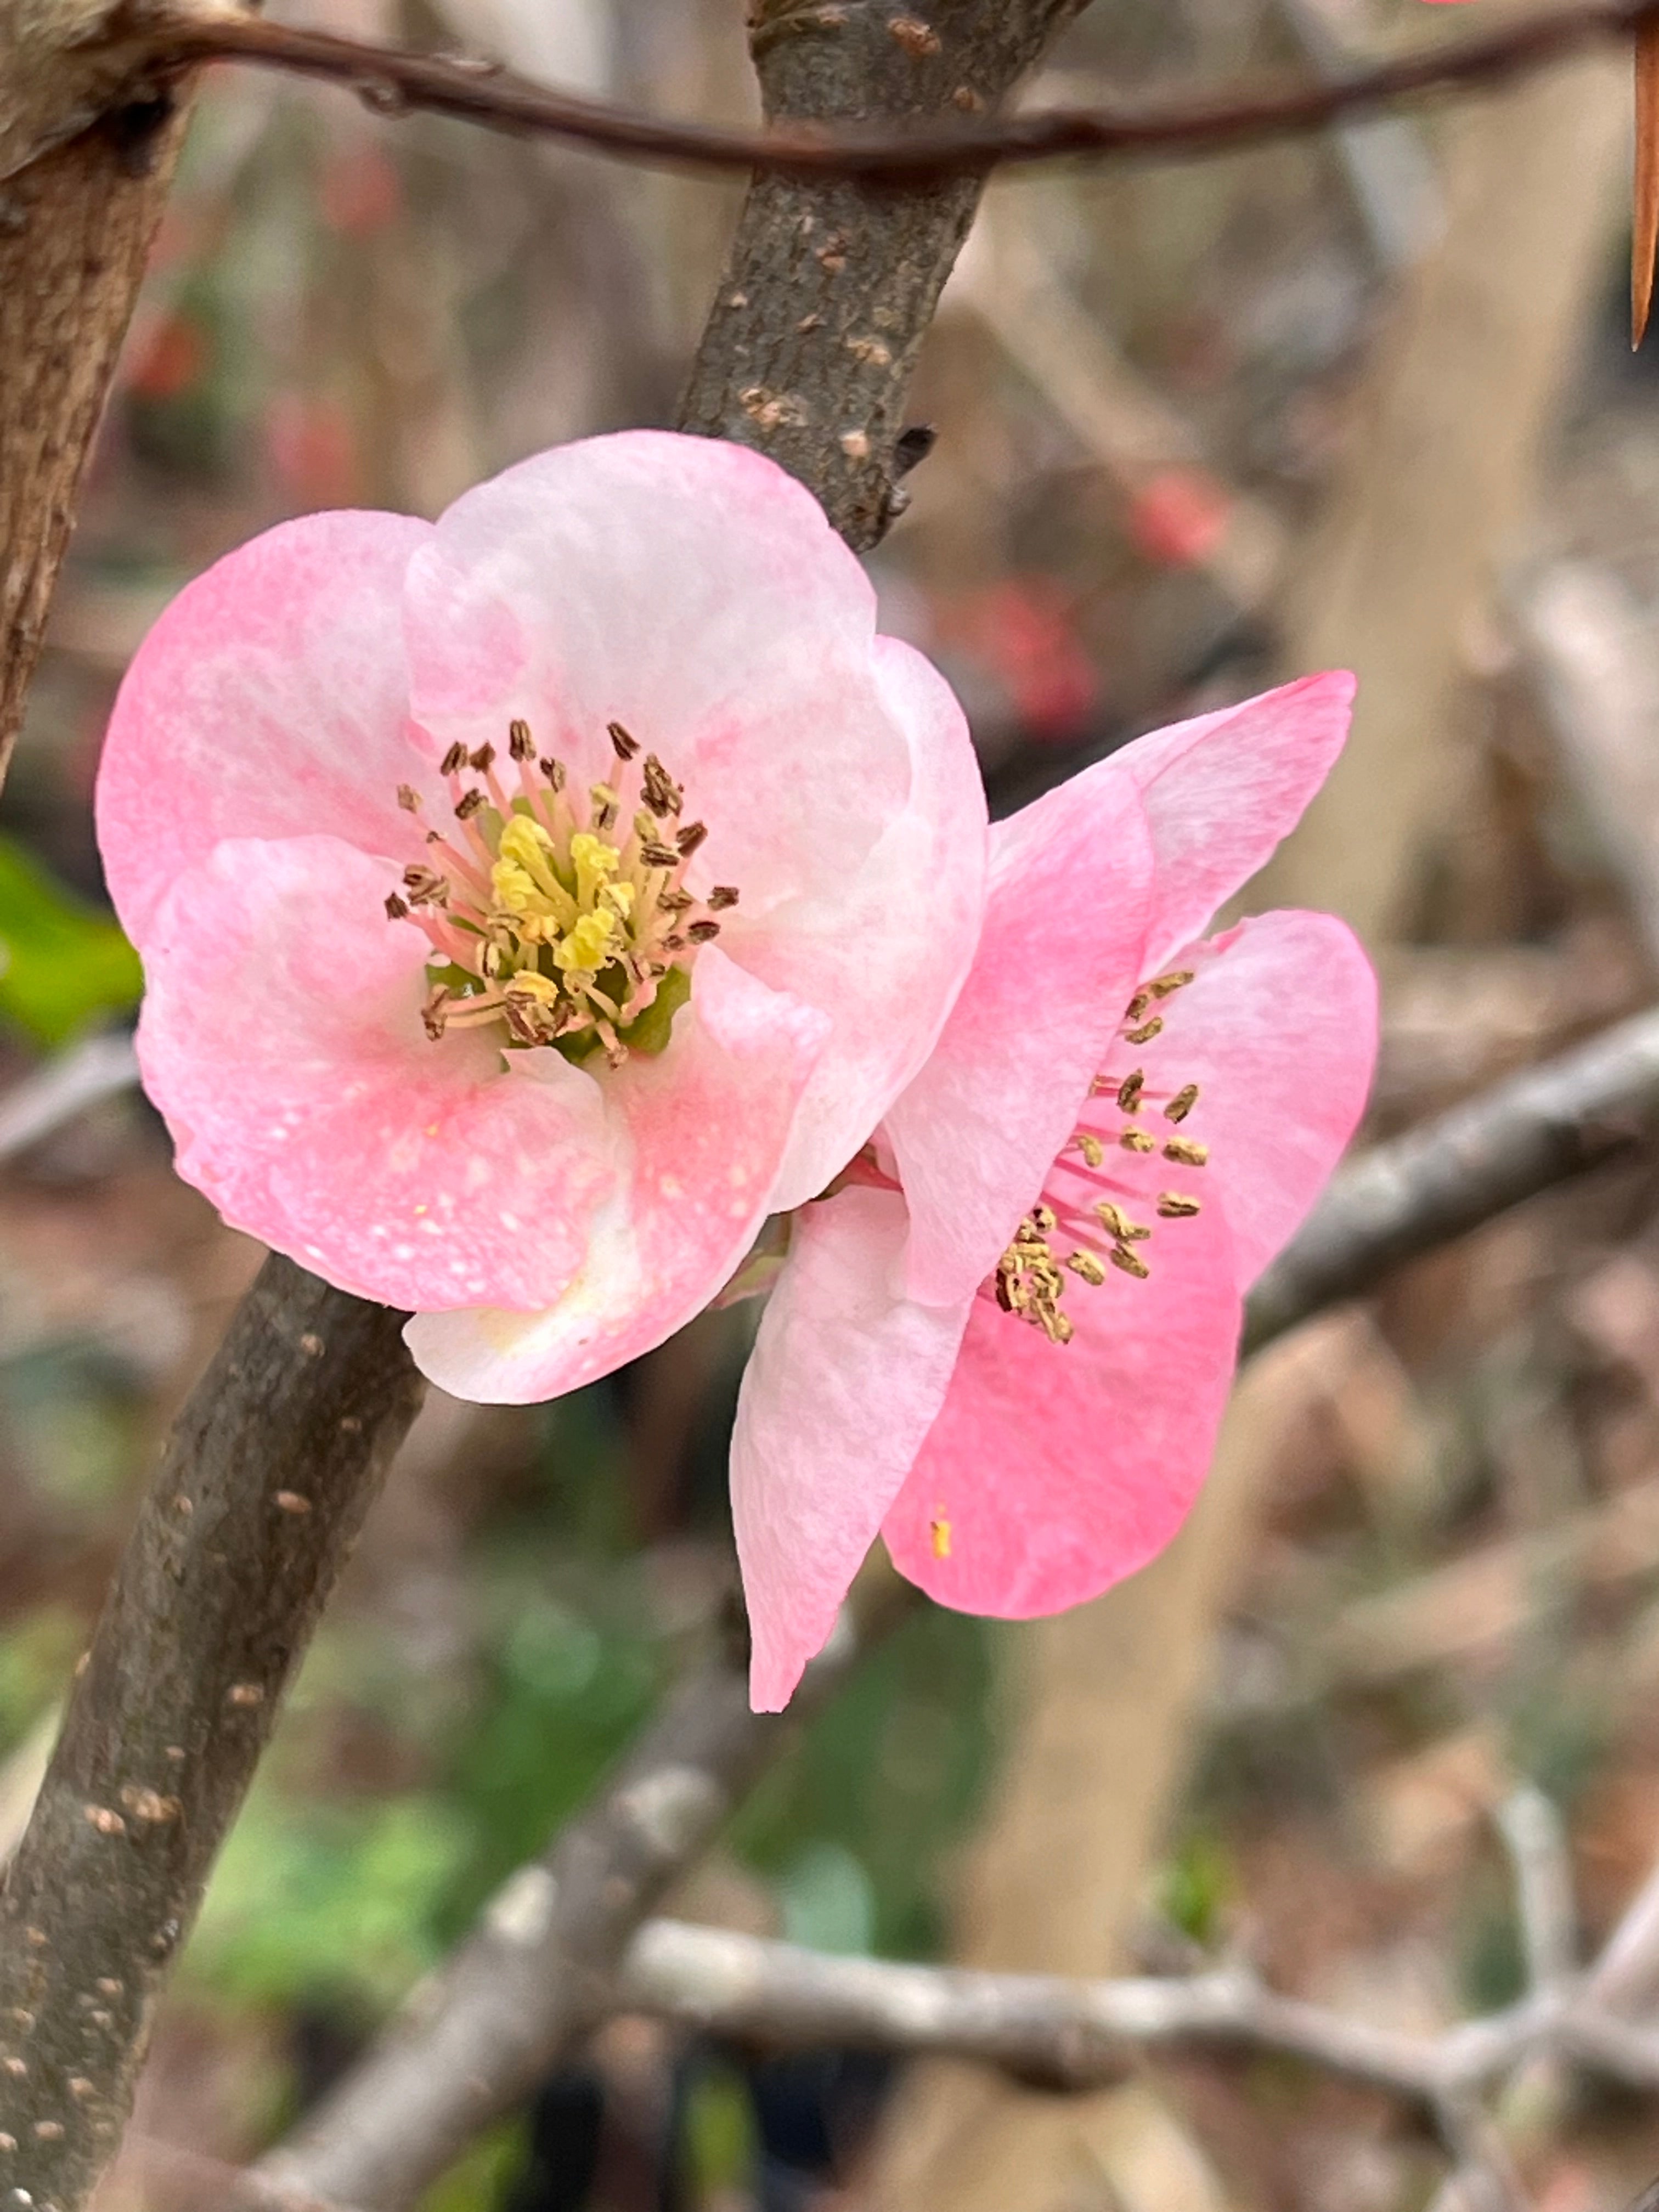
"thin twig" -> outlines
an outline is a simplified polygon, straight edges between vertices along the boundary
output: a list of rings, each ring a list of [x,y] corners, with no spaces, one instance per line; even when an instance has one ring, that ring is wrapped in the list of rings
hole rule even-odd
[[[878,182],[919,181],[1078,157],[1212,155],[1258,142],[1316,132],[1338,119],[1415,97],[1493,85],[1546,66],[1590,45],[1631,40],[1640,27],[1659,20],[1659,0],[1591,0],[1591,4],[1555,8],[1504,27],[1329,80],[1266,93],[1036,112],[988,125],[816,129],[799,124],[762,132],[684,122],[556,91],[473,60],[408,52],[260,20],[159,20],[150,30],[149,58],[158,66],[227,58],[343,84],[382,112],[432,111],[507,132],[545,135],[634,162],[718,171],[761,170]]]
[[[750,1711],[743,1655],[735,1654],[682,1686],[599,1797],[503,1887],[434,1985],[418,1988],[390,2031],[260,2170],[273,2187],[374,2207],[409,2203],[482,2127],[520,2100],[603,2013],[617,1966],[645,1914],[677,1874],[697,1859],[744,1796],[860,1654],[910,1604],[909,1594],[889,1589],[857,1620],[849,1611],[828,1650],[812,1665],[787,1718]]]
[[[1515,1869],[1517,1901],[1530,1986],[1536,1991],[1548,1991],[1568,1982],[1576,1966],[1576,1913],[1567,1844],[1559,1815],[1549,1798],[1529,1784],[1515,1791],[1498,1809],[1497,1823]]]
[[[1496,1086],[1405,1136],[1361,1156],[1339,1175],[1297,1238],[1258,1283],[1249,1299],[1245,1346],[1256,1348],[1327,1305],[1369,1291],[1393,1267],[1480,1226],[1508,1207],[1640,1145],[1659,1121],[1659,1012],[1650,1012],[1615,1026],[1585,1045]]]

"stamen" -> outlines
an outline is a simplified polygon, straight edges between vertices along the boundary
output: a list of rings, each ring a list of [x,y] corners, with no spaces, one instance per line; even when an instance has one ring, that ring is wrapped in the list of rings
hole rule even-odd
[[[398,786],[397,795],[398,805],[404,811],[413,813],[420,809],[422,802],[419,793],[410,786],[405,783]]]
[[[420,864],[411,864],[404,868],[402,880],[410,904],[416,906],[432,904],[442,905],[447,902],[450,889],[447,880],[431,867]]]
[[[1157,1205],[1157,1212],[1160,1217],[1167,1218],[1191,1218],[1198,1215],[1201,1209],[1200,1200],[1181,1194],[1166,1192],[1160,1194]]]
[[[1112,1264],[1123,1272],[1139,1279],[1146,1279],[1150,1274],[1150,1267],[1131,1249],[1124,1244],[1113,1244],[1109,1255]]]
[[[1163,1109],[1165,1118],[1177,1123],[1185,1121],[1200,1097],[1200,1086],[1194,1083],[1184,1085]]]
[[[1209,1158],[1209,1149],[1207,1146],[1189,1139],[1177,1138],[1167,1141],[1163,1148],[1163,1156],[1172,1162],[1194,1167],[1201,1167],[1206,1164]]]
[[[1127,1128],[1120,1134],[1119,1142],[1122,1149],[1139,1153],[1149,1153],[1156,1150],[1156,1141],[1150,1134],[1138,1128]]]
[[[642,792],[645,805],[660,820],[678,815],[684,802],[684,788],[671,777],[659,759],[653,753],[647,756],[641,771]]]
[[[1161,1033],[1164,1026],[1163,1017],[1154,1016],[1140,1025],[1125,1031],[1127,1042],[1138,1046],[1148,1042]]]
[[[684,792],[654,754],[639,769],[644,804],[631,817],[632,830],[611,841],[626,802],[616,784],[596,782],[574,809],[566,798],[567,769],[553,757],[538,757],[529,723],[517,717],[509,724],[506,750],[517,768],[515,796],[501,787],[497,746],[451,744],[441,760],[454,814],[465,835],[426,832],[430,860],[405,866],[401,888],[385,899],[389,920],[417,920],[444,981],[434,983],[422,1008],[428,1036],[496,1024],[510,1048],[556,1045],[576,1061],[601,1048],[611,1066],[621,1066],[633,1048],[658,1052],[667,1042],[684,990],[661,996],[672,969],[720,935],[715,915],[738,904],[738,887],[726,884],[702,902],[679,881],[685,860],[709,836],[706,823],[678,824]],[[641,745],[623,724],[606,725],[613,750],[625,770],[638,759]],[[413,787],[398,787],[398,804],[412,812],[422,804]],[[635,1030],[654,1006],[658,1015],[649,1030]],[[460,788],[466,774],[483,780]]]
[[[1144,1070],[1137,1069],[1122,1081],[1117,1091],[1117,1104],[1125,1114],[1133,1114],[1137,1111],[1140,1103],[1145,1082]]]
[[[1172,971],[1160,976],[1146,987],[1153,998],[1162,1000],[1194,981],[1195,970]]]
[[[1100,1139],[1091,1132],[1078,1131],[1074,1139],[1085,1163],[1092,1170],[1098,1170],[1103,1164],[1105,1154],[1104,1146]]]
[[[1073,1252],[1066,1263],[1069,1269],[1091,1285],[1098,1287],[1106,1280],[1106,1271],[1099,1259],[1091,1253],[1079,1249]]]
[[[941,1516],[936,1516],[929,1522],[931,1545],[933,1557],[941,1560],[950,1557],[951,1549],[951,1522]]]

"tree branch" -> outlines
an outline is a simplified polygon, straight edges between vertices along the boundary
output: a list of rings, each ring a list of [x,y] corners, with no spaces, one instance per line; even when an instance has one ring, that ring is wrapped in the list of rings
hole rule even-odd
[[[1257,1348],[1327,1305],[1367,1292],[1395,1266],[1480,1226],[1514,1204],[1637,1146],[1659,1126],[1659,1012],[1650,1012],[1614,1027],[1585,1045],[1496,1086],[1427,1124],[1354,1160],[1339,1174],[1303,1230],[1250,1293],[1244,1342],[1247,1350]]]
[[[39,1801],[0,1893],[0,2179],[19,2203],[78,2208],[118,2142],[159,1990],[193,1917],[213,1858],[248,1784],[288,1683],[392,1452],[413,1416],[420,1392],[400,1340],[401,1315],[343,1297],[276,1256],[269,1260],[173,1431],[79,1676]]]
[[[387,2034],[258,2172],[276,2189],[360,2204],[368,2212],[412,2202],[481,2129],[519,2100],[603,2014],[617,1966],[643,1917],[674,1877],[700,1856],[742,1798],[868,1646],[911,1601],[908,1592],[889,1593],[856,1624],[850,1614],[806,1677],[787,1717],[750,1711],[744,1652],[734,1652],[679,1690],[598,1799],[503,1887],[435,1984],[417,1989]]]
[[[1594,44],[1630,40],[1639,27],[1659,20],[1659,0],[1590,0],[1326,81],[1263,93],[1046,110],[992,125],[971,121],[984,102],[961,97],[946,123],[925,129],[862,127],[860,110],[845,111],[853,127],[827,131],[792,117],[786,127],[757,132],[684,122],[555,91],[477,61],[412,52],[252,19],[228,21],[159,19],[149,36],[148,60],[161,66],[223,58],[311,76],[351,89],[381,112],[434,112],[503,131],[547,136],[635,162],[710,171],[766,170],[817,178],[912,184],[1068,158],[1137,155],[1200,156],[1321,130],[1336,120],[1413,98],[1491,87],[1544,67]],[[892,33],[922,75],[952,39],[946,9],[936,30],[921,9],[895,18]],[[835,10],[771,7],[769,13],[795,29]]]

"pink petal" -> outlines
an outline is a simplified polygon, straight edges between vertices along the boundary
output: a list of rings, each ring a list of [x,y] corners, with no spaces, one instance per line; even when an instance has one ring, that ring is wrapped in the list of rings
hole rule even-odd
[[[417,1364],[431,1379],[456,1395],[482,1402],[529,1403],[567,1392],[652,1349],[700,1311],[736,1269],[764,1218],[796,1106],[824,1041],[826,1024],[816,1011],[772,992],[709,945],[697,957],[690,1005],[677,1017],[671,1046],[657,1058],[636,1055],[603,1079],[606,1108],[620,1130],[617,1157],[626,1164],[615,1196],[593,1219],[586,1262],[556,1303],[533,1315],[495,1310],[417,1314],[405,1333]]]
[[[1355,684],[1346,672],[1330,672],[1302,679],[1248,702],[1146,736],[1111,757],[1136,780],[1149,820],[1157,859],[1158,883],[1146,949],[1149,969],[1164,966],[1176,949],[1198,936],[1220,906],[1255,873],[1295,824],[1323,781],[1346,738]]]
[[[927,1058],[973,962],[985,901],[987,830],[983,787],[960,707],[933,665],[899,641],[878,638],[873,664],[885,707],[911,742],[912,780],[907,803],[893,814],[866,862],[827,891],[778,909],[758,927],[746,923],[740,906],[722,939],[723,948],[769,983],[825,1011],[831,1024],[824,1054],[804,1096],[773,1206],[786,1212],[817,1195],[848,1161]]]
[[[994,1267],[1068,1137],[1139,978],[1153,864],[1148,827],[1133,781],[1109,760],[1061,785],[993,830],[990,886],[978,954],[930,1060],[888,1114],[885,1125],[910,1206],[913,1227],[907,1284],[912,1296],[936,1304],[968,1295]]]
[[[1195,970],[1194,981],[1160,1004],[1165,1030],[1144,1047],[1118,1046],[1113,1073],[1142,1066],[1150,1088],[1168,1096],[1191,1081],[1200,1085],[1200,1097],[1179,1133],[1209,1146],[1208,1164],[1196,1170],[1149,1159],[1138,1170],[1149,1189],[1170,1187],[1224,1206],[1243,1291],[1294,1233],[1336,1165],[1364,1110],[1376,1061],[1378,994],[1375,975],[1355,936],[1341,921],[1316,912],[1280,911],[1260,916],[1176,956],[1180,967]],[[1163,1138],[1172,1133],[1156,1111],[1141,1118]],[[1158,1232],[1159,1246],[1187,1224]],[[1136,1172],[1126,1158],[1119,1171]]]
[[[355,1293],[399,1307],[448,1307],[489,1298],[533,1306],[556,1297],[584,1260],[589,1218],[616,1187],[621,1149],[599,1084],[550,1051],[514,1056],[523,1066],[505,1073],[500,1052],[475,1030],[430,1042],[420,1022],[428,942],[413,923],[388,921],[380,904],[397,873],[336,837],[227,841],[180,879],[151,917],[149,986],[137,1038],[146,1088],[175,1135],[179,1174],[210,1197],[228,1221]]]
[[[740,902],[723,920],[722,949],[756,976],[823,1012],[832,1027],[804,1099],[778,1201],[790,1206],[816,1195],[845,1163],[924,1058],[967,969],[983,893],[985,805],[966,725],[948,686],[917,654],[874,634],[874,597],[860,568],[805,489],[769,460],[731,444],[642,431],[588,441],[539,455],[470,493],[448,511],[410,571],[409,632],[417,711],[442,742],[495,740],[517,714],[581,782],[605,777],[629,794],[605,730],[617,719],[684,784],[687,813],[708,826],[687,879],[694,891],[734,884]]]
[[[897,1194],[855,1187],[803,1211],[794,1218],[788,1263],[764,1310],[740,1394],[732,1449],[732,1511],[753,1642],[750,1693],[756,1711],[781,1711],[809,1661],[827,1641],[843,1597],[945,1397],[971,1300],[947,1309],[920,1306],[899,1295],[906,1210]]]
[[[156,908],[174,880],[226,837],[276,837],[326,831],[371,853],[414,853],[418,847],[395,802],[399,781],[435,783],[428,751],[407,729],[408,684],[399,611],[404,572],[432,526],[408,517],[379,513],[323,514],[281,525],[217,562],[175,599],[141,645],[115,702],[96,787],[98,831],[112,896],[126,932],[143,947]]]
[[[940,1602],[972,1613],[1018,1619],[1056,1612],[1097,1595],[1151,1559],[1176,1533],[1206,1474],[1231,1379],[1240,1312],[1225,1224],[1218,1211],[1177,1224],[1144,1282],[1112,1271],[1098,1289],[1079,1283],[1066,1300],[1076,1335],[1064,1346],[982,1297],[975,1299],[946,1401],[882,1530],[898,1569]]]
[[[416,713],[442,743],[500,744],[511,716],[527,719],[542,752],[561,757],[580,783],[617,775],[606,725],[617,719],[685,785],[687,811],[710,827],[695,882],[736,884],[751,919],[787,897],[826,888],[866,858],[909,789],[909,745],[880,697],[872,665],[875,611],[870,583],[809,492],[769,460],[732,444],[655,432],[629,432],[555,447],[473,489],[448,509],[410,569],[406,614]]]

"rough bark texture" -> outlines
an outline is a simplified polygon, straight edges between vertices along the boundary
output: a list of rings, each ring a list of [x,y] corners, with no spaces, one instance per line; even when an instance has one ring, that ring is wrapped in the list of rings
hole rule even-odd
[[[80,2205],[119,2140],[156,1996],[196,1910],[215,1853],[243,1797],[287,1685],[383,1474],[417,1406],[420,1390],[400,1340],[401,1315],[339,1296],[283,1259],[269,1259],[172,1433],[81,1673],[36,1810],[0,1897],[0,2200],[66,2212]]]
[[[843,536],[859,550],[877,544],[903,501],[895,452],[915,362],[941,289],[969,228],[983,183],[976,176],[906,189],[825,180],[761,178],[751,185],[681,410],[682,428],[758,447],[812,487]],[[882,117],[957,118],[985,112],[1085,0],[943,0],[931,8],[902,11],[884,0],[758,0],[750,33],[768,119],[873,120]]]
[[[0,776],[8,764],[39,650],[52,590],[72,526],[76,495],[162,208],[185,124],[174,99],[159,95],[119,108],[94,127],[0,184]]]

